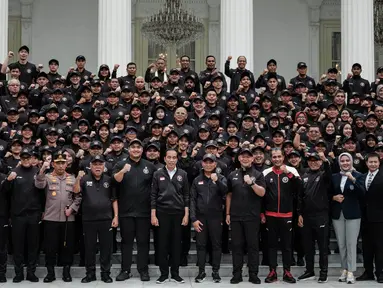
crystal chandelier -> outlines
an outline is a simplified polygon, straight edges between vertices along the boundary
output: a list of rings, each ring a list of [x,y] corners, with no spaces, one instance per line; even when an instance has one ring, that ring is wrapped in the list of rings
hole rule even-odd
[[[182,9],[181,0],[166,0],[165,7],[163,8],[157,13],[147,18],[144,22],[141,30],[145,38],[153,41],[163,47],[179,48],[200,38],[204,33],[204,26],[199,18],[187,12],[186,10]]]
[[[383,0],[374,0],[374,35],[375,43],[379,45],[383,45]]]

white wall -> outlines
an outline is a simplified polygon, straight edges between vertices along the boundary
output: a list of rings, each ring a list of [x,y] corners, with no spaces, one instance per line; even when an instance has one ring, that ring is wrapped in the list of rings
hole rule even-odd
[[[278,73],[285,77],[287,82],[296,75],[296,66],[298,62],[303,61],[309,65],[309,24],[308,7],[306,1],[300,0],[254,0],[254,49],[255,53],[254,66],[254,73],[257,75],[266,68],[266,64],[268,60],[274,58],[278,63]],[[310,76],[310,67],[308,67],[308,73]]]
[[[97,40],[98,14],[98,0],[35,0],[33,4],[32,29],[32,46],[31,61],[36,64],[41,63],[47,68],[49,59],[56,58],[60,61],[60,72],[66,75],[69,67],[74,66],[75,59],[77,55],[84,55],[87,60],[87,69],[96,74],[98,70],[97,63],[97,48],[98,44]]]

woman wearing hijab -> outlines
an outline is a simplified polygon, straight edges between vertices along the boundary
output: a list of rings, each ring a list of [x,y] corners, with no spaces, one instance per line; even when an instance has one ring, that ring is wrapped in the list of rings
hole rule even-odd
[[[341,264],[343,271],[339,279],[340,282],[346,282],[349,284],[355,284],[355,278],[353,274],[356,270],[356,263],[357,251],[356,249],[361,220],[361,208],[364,195],[364,187],[361,178],[362,174],[356,171],[353,166],[353,157],[347,152],[340,154],[338,160],[340,169],[340,173],[333,174],[332,179],[332,183],[329,194],[331,197],[331,214],[340,254],[341,260]]]

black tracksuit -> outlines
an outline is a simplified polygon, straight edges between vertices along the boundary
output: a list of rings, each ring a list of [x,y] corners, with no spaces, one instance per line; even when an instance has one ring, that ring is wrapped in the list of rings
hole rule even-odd
[[[269,263],[270,269],[276,269],[277,265],[277,255],[278,239],[281,237],[283,262],[283,269],[290,270],[292,253],[292,224],[293,210],[294,194],[298,193],[301,187],[301,182],[298,173],[295,168],[287,166],[289,173],[286,173],[274,167],[267,169],[263,172],[266,184],[266,193],[264,198],[264,202],[266,218],[266,223],[268,231],[269,251]]]
[[[82,178],[80,184],[82,196],[82,216],[84,236],[85,246],[85,263],[87,271],[87,274],[95,275],[96,265],[96,254],[97,238],[99,239],[100,245],[100,258],[101,274],[110,274],[113,239],[112,225],[113,213],[112,202],[116,199],[115,188],[113,187],[112,178],[104,174],[102,175],[101,179],[98,180],[90,173]]]
[[[264,176],[252,166],[251,168],[243,169],[238,169],[232,172],[228,177],[227,185],[228,187],[228,193],[231,193],[230,217],[231,221],[232,252],[233,264],[233,275],[238,276],[242,274],[244,250],[246,244],[248,255],[248,262],[249,274],[254,275],[258,275],[259,261],[259,239],[260,219],[262,198],[256,194],[251,186],[244,182],[244,176],[249,175],[255,182],[259,186],[265,187]]]
[[[166,167],[164,167],[154,173],[152,185],[151,198],[151,208],[156,210],[156,215],[159,221],[158,238],[158,258],[161,275],[168,276],[169,272],[169,267],[168,256],[172,255],[171,260],[171,276],[175,276],[179,275],[180,256],[181,250],[182,220],[184,216],[186,207],[189,207],[189,186],[187,174],[184,170],[178,168],[171,179]]]
[[[153,174],[156,170],[155,166],[149,161],[142,159],[137,163],[129,158],[125,161],[121,161],[116,164],[113,170],[113,174],[117,173],[123,168],[125,164],[130,164],[131,168],[129,172],[125,173],[122,182],[116,184],[117,196],[118,200],[120,225],[122,240],[122,271],[130,271],[132,260],[132,254],[134,238],[136,238],[138,251],[137,260],[137,268],[140,273],[148,271],[149,246],[150,236],[150,197]]]
[[[12,234],[14,250],[13,258],[15,263],[15,272],[17,276],[23,273],[23,267],[25,243],[27,243],[28,251],[28,267],[27,271],[34,273],[36,269],[39,244],[40,225],[42,213],[42,205],[43,193],[34,186],[34,178],[38,171],[37,168],[33,167],[26,168],[21,165],[13,170],[18,176],[12,181],[5,180],[3,187],[4,191],[8,192],[10,196],[12,228]]]
[[[8,200],[8,196],[5,192],[3,188],[3,184],[4,184],[6,178],[5,174],[0,173],[0,276],[6,274],[7,256],[7,249],[8,233],[9,209]]]
[[[303,244],[305,252],[306,264],[306,270],[312,272],[314,271],[314,263],[315,247],[313,243],[316,239],[318,243],[320,262],[319,260],[320,268],[322,273],[327,273],[328,267],[328,235],[329,231],[328,227],[329,223],[328,217],[329,213],[329,200],[328,191],[331,180],[332,173],[329,162],[325,161],[323,167],[325,169],[320,169],[315,171],[311,170],[307,171],[303,176],[303,186],[298,196],[298,215],[303,217],[303,225],[302,230]]]
[[[212,247],[212,258],[211,260],[214,273],[219,271],[221,259],[221,246],[222,224],[222,214],[224,201],[227,190],[227,181],[225,177],[221,175],[218,175],[218,181],[214,182],[203,174],[201,174],[193,181],[190,192],[190,218],[192,223],[198,220],[203,224],[201,232],[196,234],[198,264],[200,272],[205,270],[206,254],[206,248],[208,240],[210,240]]]

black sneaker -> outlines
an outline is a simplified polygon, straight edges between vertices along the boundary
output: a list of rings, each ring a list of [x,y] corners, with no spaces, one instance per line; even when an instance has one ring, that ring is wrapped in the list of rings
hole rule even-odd
[[[81,283],[89,283],[97,280],[95,274],[87,274],[83,279],[82,277]]]
[[[277,281],[278,280],[277,278],[277,274],[275,270],[273,268],[269,273],[267,277],[265,279],[265,283],[273,283]]]
[[[39,279],[34,273],[30,272],[31,273],[27,273],[26,280],[30,281],[31,282],[39,282]]]
[[[196,284],[197,283],[201,283],[205,280],[206,276],[206,273],[204,272],[199,272],[199,273],[195,279]]]
[[[182,278],[178,275],[175,275],[171,277],[171,281],[175,281],[177,283],[182,284],[180,283],[185,283],[184,279]]]
[[[238,284],[243,281],[242,275],[235,275],[235,277],[234,275],[232,279],[231,277],[230,283],[233,284]]]
[[[327,274],[320,274],[319,278],[318,279],[318,283],[327,283],[328,279]]]
[[[140,277],[141,281],[146,282],[150,281],[150,277],[148,271],[143,271],[145,272],[140,273]]]
[[[302,275],[298,277],[298,281],[312,280],[315,279],[315,273],[310,271],[305,271],[303,275],[302,273]]]
[[[17,274],[13,279],[13,283],[19,283],[24,280],[24,275],[22,274]]]
[[[249,282],[255,284],[261,284],[261,282],[260,278],[256,275],[250,275],[249,278]]]
[[[105,283],[113,283],[113,279],[111,278],[109,274],[102,274],[101,276],[101,280]]]
[[[283,281],[287,283],[293,284],[296,283],[296,279],[294,278],[289,270],[285,270],[283,277]]]
[[[373,280],[371,281],[375,280],[375,278],[373,274],[371,273],[369,273],[365,271],[362,275],[356,278],[356,281],[369,281]]]
[[[213,272],[212,274],[213,282],[215,283],[219,283],[221,282],[221,278],[218,272]]]
[[[168,279],[169,281],[168,276],[165,275],[161,275],[156,281],[157,284],[162,284],[168,281]]]
[[[119,275],[116,277],[116,281],[124,281],[131,278],[131,275],[129,271],[121,271]]]

